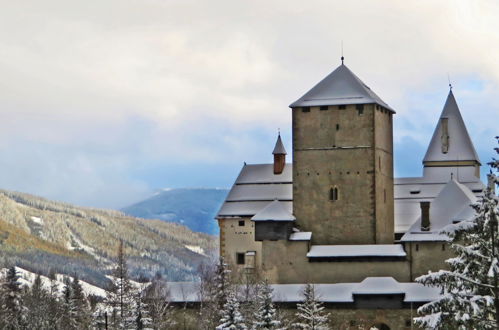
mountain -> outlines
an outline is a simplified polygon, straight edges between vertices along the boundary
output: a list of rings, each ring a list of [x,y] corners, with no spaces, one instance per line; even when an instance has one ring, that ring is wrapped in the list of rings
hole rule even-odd
[[[228,194],[228,189],[192,188],[182,188],[180,189],[166,189],[159,192],[145,200],[124,208],[120,211],[132,216],[149,219],[158,219],[178,223],[186,226],[196,232],[201,232],[214,235],[218,234],[218,225],[214,218],[220,207]]]
[[[16,265],[30,271],[46,275],[50,272],[70,275],[78,274],[81,279],[103,288],[108,281],[106,277],[113,265],[113,261],[117,251],[119,240],[123,240],[131,274],[137,278],[141,276],[151,277],[158,272],[170,281],[194,280],[197,276],[197,268],[203,262],[208,261],[216,254],[217,242],[216,237],[200,233],[196,233],[181,225],[158,220],[148,220],[131,217],[117,211],[86,208],[53,201],[22,193],[0,190],[0,266]]]

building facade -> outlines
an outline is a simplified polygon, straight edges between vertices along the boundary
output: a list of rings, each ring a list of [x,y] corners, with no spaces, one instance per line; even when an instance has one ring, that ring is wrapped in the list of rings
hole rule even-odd
[[[480,162],[451,89],[423,161],[423,177],[393,178],[393,119],[396,112],[355,75],[343,62],[340,66],[291,105],[293,138],[292,142],[293,164],[285,163],[286,151],[279,136],[274,149],[274,164],[244,165],[217,216],[220,227],[220,253],[235,269],[246,274],[258,273],[274,284],[332,283],[358,283],[375,278],[390,278],[400,284],[413,282],[417,276],[446,267],[444,261],[452,255],[448,245],[449,237],[440,233],[443,229],[458,222],[473,219],[473,210],[469,205],[477,200],[485,188],[479,177]]]

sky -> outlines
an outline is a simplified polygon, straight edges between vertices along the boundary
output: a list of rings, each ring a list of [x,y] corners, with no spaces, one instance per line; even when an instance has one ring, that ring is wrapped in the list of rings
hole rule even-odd
[[[50,0],[0,1],[0,189],[16,190],[85,206],[119,208],[142,199],[156,189],[182,187],[230,187],[244,162],[251,163],[270,162],[278,128],[289,154],[291,150],[291,104],[340,64],[342,42],[346,65],[397,112],[394,118],[395,176],[419,176],[422,172],[421,162],[449,90],[449,78],[472,140],[483,164],[493,156],[494,136],[499,135],[499,2],[482,0],[418,1],[277,1],[113,0],[60,1]]]

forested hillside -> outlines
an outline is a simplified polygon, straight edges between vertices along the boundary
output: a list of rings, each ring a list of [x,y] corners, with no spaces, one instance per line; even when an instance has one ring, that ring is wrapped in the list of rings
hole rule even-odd
[[[183,188],[179,189],[168,189],[160,191],[151,197],[145,200],[124,208],[121,210],[126,214],[142,218],[153,219],[159,219],[182,224],[194,231],[210,234],[218,234],[218,225],[214,218],[228,193],[228,189],[196,188]]]
[[[129,265],[132,277],[146,276],[150,277],[160,272],[169,281],[192,280],[197,276],[197,266],[215,253],[216,245],[215,237],[200,233],[196,233],[181,225],[158,220],[147,220],[130,217],[116,211],[85,208],[48,200],[27,194],[0,190],[0,266],[17,265],[25,269],[43,274],[53,272],[71,275],[78,274],[81,279],[102,287],[106,281],[105,275],[113,264],[120,238],[123,242],[129,257]]]

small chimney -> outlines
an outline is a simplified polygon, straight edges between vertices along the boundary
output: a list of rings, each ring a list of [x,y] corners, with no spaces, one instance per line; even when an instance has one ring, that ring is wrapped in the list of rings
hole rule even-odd
[[[424,202],[420,202],[421,212],[421,231],[429,231],[431,226],[430,221],[430,202],[426,201]]]
[[[273,151],[274,159],[274,173],[275,175],[280,174],[283,172],[285,166],[286,158],[286,152],[281,139],[280,135],[279,133],[276,143],[275,147]]]

